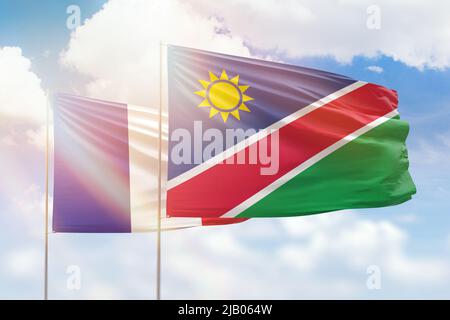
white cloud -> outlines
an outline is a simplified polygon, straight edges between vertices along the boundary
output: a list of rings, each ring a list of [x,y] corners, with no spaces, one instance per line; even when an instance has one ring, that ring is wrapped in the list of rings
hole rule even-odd
[[[61,56],[62,64],[72,68],[83,74],[89,75],[93,79],[87,84],[86,93],[91,96],[142,105],[157,105],[159,97],[159,79],[160,45],[161,40],[169,43],[249,56],[249,50],[245,47],[242,38],[215,32],[223,26],[217,19],[199,14],[193,7],[181,1],[111,0],[104,7],[82,26],[73,33],[67,49]]]
[[[410,289],[444,287],[449,283],[450,260],[443,258],[412,255],[408,252],[408,234],[396,225],[387,221],[376,221],[357,217],[353,212],[341,212],[331,214],[285,219],[276,219],[252,220],[241,225],[182,231],[164,235],[164,292],[166,298],[242,298],[353,298],[370,297],[370,291],[366,288],[367,267],[374,264],[380,267],[383,283],[390,288],[389,295],[400,297],[405,287]],[[271,228],[269,236],[253,236],[255,230]]]
[[[45,198],[39,187],[35,184],[31,184],[28,188],[26,188],[20,196],[17,196],[12,199],[17,212],[28,215],[31,215],[45,211],[44,210],[45,202]]]
[[[36,298],[42,284],[43,240],[44,197],[39,186],[43,181],[43,156],[42,152],[29,144],[42,144],[39,140],[39,134],[45,122],[45,114],[47,99],[41,85],[41,81],[31,70],[31,61],[23,56],[20,48],[0,48],[0,175],[4,182],[0,187],[0,202],[1,207],[0,222],[2,227],[1,232],[0,295],[6,298]]]
[[[346,0],[337,3],[331,0],[318,2],[306,1],[246,0],[215,1],[193,0],[189,2],[176,0],[160,1],[136,0],[110,0],[95,15],[74,31],[67,47],[61,54],[60,60],[63,65],[90,78],[83,93],[90,96],[142,105],[157,105],[159,95],[159,62],[159,44],[161,40],[169,43],[246,56],[251,55],[248,46],[282,57],[330,56],[342,62],[350,62],[357,54],[372,57],[384,54],[413,67],[445,68],[450,65],[450,45],[448,39],[450,32],[444,7],[450,6],[446,1],[439,6],[431,6],[419,1],[408,2],[408,6],[403,6],[403,1],[395,2],[384,0],[378,3],[381,10],[381,30],[371,30],[366,27],[367,14],[366,10],[373,2]],[[400,18],[413,16],[432,17],[427,24],[417,24],[415,19]],[[369,70],[380,73],[384,70],[378,66],[369,66]]]
[[[2,137],[0,141],[0,147],[20,145],[27,143],[42,145],[42,141],[38,141],[38,135],[45,123],[46,116],[47,98],[45,93],[41,86],[41,80],[31,70],[31,61],[22,55],[21,49],[17,47],[0,47],[0,136]]]
[[[17,248],[14,250],[9,252],[3,259],[3,267],[5,271],[10,275],[14,277],[21,278],[29,278],[34,277],[42,270],[39,264],[42,260],[42,256],[40,252],[37,248]]]
[[[27,140],[28,143],[37,147],[42,150],[45,150],[46,144],[46,126],[44,125],[35,129],[28,129],[25,133]],[[50,153],[52,152],[53,130],[53,122],[54,121],[50,120],[49,127],[49,147]],[[50,117],[52,117],[51,114]]]
[[[446,68],[450,66],[450,27],[447,13],[450,9],[450,3],[444,0],[433,2],[432,6],[428,2],[417,0],[409,1],[405,0],[395,1],[381,0],[375,2],[380,11],[380,30],[367,29],[367,20],[374,12],[367,9],[375,3],[371,0],[312,1],[243,0],[217,1],[192,0],[197,9],[204,14],[223,18],[225,26],[233,35],[242,37],[256,48],[267,50],[272,49],[291,56],[331,56],[342,62],[349,62],[356,54],[372,57],[382,54],[414,67]],[[427,21],[427,23],[420,23],[415,17],[421,17],[421,21]]]
[[[417,145],[412,148],[410,152],[410,156],[414,161],[415,163],[425,165],[435,165],[435,169],[440,167],[437,165],[446,165],[450,160],[450,132],[442,132],[444,133],[434,134],[429,139],[421,138],[419,139]]]
[[[34,124],[40,125],[45,122],[46,94],[41,87],[41,81],[31,70],[31,61],[22,55],[21,49],[17,47],[0,47],[0,107],[1,122],[2,126],[13,119],[16,119]]]
[[[367,68],[368,70],[379,74],[384,72],[384,69],[382,67],[373,65],[372,66],[368,66]]]
[[[15,146],[16,144],[14,137],[10,135],[5,135],[1,138],[0,142],[0,146],[7,146],[12,147],[10,146]]]
[[[42,53],[42,55],[44,58],[48,58],[50,57],[52,53],[51,50],[47,49]]]
[[[15,187],[14,190],[9,192],[12,193],[12,205],[9,209],[9,214],[14,214],[16,217],[10,217],[10,221],[15,221],[16,225],[26,229],[28,235],[34,236],[36,238],[42,238],[43,234],[45,210],[45,195],[39,187],[35,184],[32,184],[27,187],[22,189]],[[49,214],[51,217],[51,207]],[[48,202],[51,203],[51,198]]]
[[[286,228],[291,235],[298,239],[306,240],[306,244],[298,245],[288,245],[287,247],[291,253],[297,251],[304,260],[308,261],[312,269],[324,263],[329,257],[333,257],[353,270],[360,270],[373,263],[378,264],[386,275],[396,281],[404,282],[410,285],[425,283],[433,284],[449,278],[450,274],[448,270],[450,262],[443,259],[427,258],[412,258],[406,252],[407,234],[396,225],[388,221],[374,221],[352,217],[350,212],[342,212],[334,216],[328,215],[320,215],[307,219],[310,221],[302,221],[300,217],[295,221],[283,220]]]

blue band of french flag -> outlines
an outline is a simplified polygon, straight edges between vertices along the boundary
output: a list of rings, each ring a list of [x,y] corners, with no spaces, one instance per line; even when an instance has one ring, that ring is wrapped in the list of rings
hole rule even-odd
[[[54,106],[54,179],[53,208],[53,232],[122,233],[151,231],[156,229],[157,222],[158,182],[158,144],[159,134],[158,127],[159,115],[155,109],[92,99],[70,95],[60,94],[55,97]],[[215,224],[226,224],[235,221],[232,219],[218,219],[206,220],[199,218],[180,219],[164,218],[161,225],[164,230]],[[163,152],[162,171],[167,171],[167,118],[164,114],[163,129]],[[165,182],[163,181],[164,190],[162,191],[163,217],[165,217]]]

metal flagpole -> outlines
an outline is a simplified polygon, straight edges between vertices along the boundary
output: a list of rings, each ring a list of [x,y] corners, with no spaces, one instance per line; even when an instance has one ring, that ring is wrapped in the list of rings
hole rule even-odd
[[[48,219],[49,213],[48,215],[49,206],[48,202],[49,196],[49,130],[50,96],[49,91],[47,91],[47,96],[46,119],[46,137],[45,160],[45,245],[44,280],[44,300],[48,300],[48,225],[49,217]]]
[[[160,88],[159,121],[159,128],[158,151],[158,202],[157,225],[157,255],[156,278],[156,300],[161,300],[161,201],[162,194],[161,189],[162,167],[161,161],[162,163],[162,114],[163,110],[162,106],[163,100],[163,61],[163,44],[161,41],[160,46]]]

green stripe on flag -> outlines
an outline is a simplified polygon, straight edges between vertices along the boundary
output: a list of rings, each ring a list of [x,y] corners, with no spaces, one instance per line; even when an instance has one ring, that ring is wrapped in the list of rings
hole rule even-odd
[[[416,191],[415,186],[408,171],[409,162],[405,142],[409,129],[408,123],[395,117],[373,129],[337,150],[295,177],[241,213],[237,217],[273,217],[307,215],[345,209],[379,207],[398,204],[409,200]]]

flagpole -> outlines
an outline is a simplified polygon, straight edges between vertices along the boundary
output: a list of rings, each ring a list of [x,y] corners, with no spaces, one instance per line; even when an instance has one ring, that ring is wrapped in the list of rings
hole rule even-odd
[[[49,163],[49,130],[50,96],[49,91],[47,91],[46,119],[46,137],[45,160],[45,235],[44,272],[44,300],[48,300],[48,229],[49,213],[48,215],[49,207]]]
[[[161,300],[161,201],[162,194],[161,189],[162,167],[161,161],[162,163],[162,114],[163,110],[162,106],[163,98],[163,65],[163,44],[161,40],[160,45],[160,86],[159,121],[159,126],[158,149],[158,202],[157,225],[157,255],[156,278],[156,300]]]

